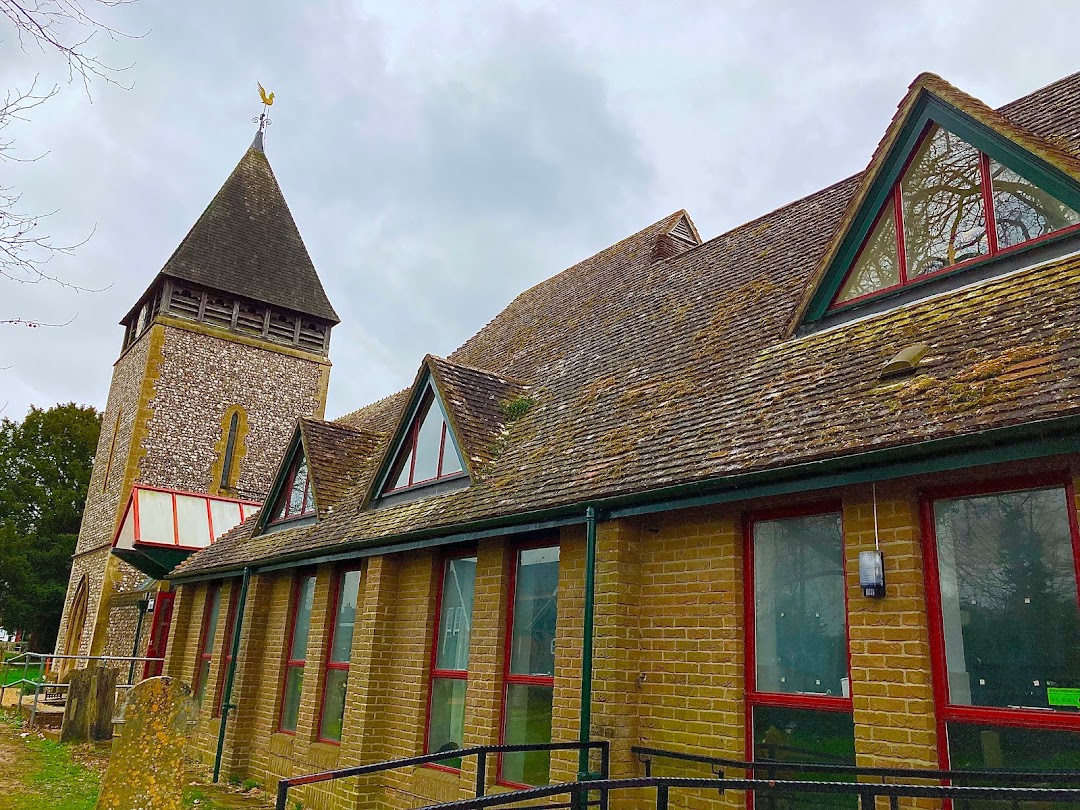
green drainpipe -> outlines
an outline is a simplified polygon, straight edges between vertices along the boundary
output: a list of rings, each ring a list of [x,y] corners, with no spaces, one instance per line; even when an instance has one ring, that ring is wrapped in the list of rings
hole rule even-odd
[[[597,536],[597,520],[595,507],[589,506],[586,511],[586,554],[583,635],[581,695],[579,742],[586,743],[591,739],[591,695],[593,664],[593,648],[594,600]],[[582,748],[579,752],[579,765],[577,777],[579,781],[590,779],[589,758],[589,749]]]
[[[236,708],[231,702],[233,685],[239,652],[239,647],[246,600],[250,576],[251,567],[244,567],[243,575],[230,649],[232,654],[225,681],[213,776],[214,784],[219,781],[227,721],[230,712]]]

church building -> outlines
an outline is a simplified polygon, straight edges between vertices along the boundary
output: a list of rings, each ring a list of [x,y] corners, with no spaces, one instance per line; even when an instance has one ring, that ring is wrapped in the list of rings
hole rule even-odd
[[[330,369],[328,354],[331,330],[339,320],[325,293],[264,152],[262,130],[182,242],[121,321],[124,331],[113,373],[56,649],[57,655],[134,656],[162,656],[175,596],[164,579],[171,567],[259,509],[273,480],[281,446],[288,441],[296,418],[323,416]],[[146,675],[161,668],[146,666]]]
[[[611,777],[640,776],[642,747],[666,751],[668,773],[687,773],[672,755],[894,768],[1080,770],[1080,534],[1076,485],[1080,475],[1080,72],[995,109],[929,73],[915,78],[864,171],[704,242],[687,212],[677,211],[524,292],[448,357],[420,357],[410,387],[331,422],[322,419],[329,328],[336,322],[259,149],[252,150],[125,322],[129,332],[114,378],[72,590],[86,574],[97,612],[82,634],[84,645],[114,643],[106,629],[139,579],[107,550],[136,484],[239,501],[243,522],[162,574],[175,596],[163,672],[190,684],[200,707],[193,754],[225,775],[273,787],[279,779],[427,754],[447,754],[438,761],[294,787],[287,797],[305,808],[412,807],[589,776],[598,763],[572,749],[493,753],[489,762],[454,752],[477,746],[608,741]],[[745,808],[740,791],[680,792],[678,806]],[[255,199],[267,222],[289,221],[285,236],[246,232],[239,221]],[[653,806],[653,796],[612,796],[618,807]]]

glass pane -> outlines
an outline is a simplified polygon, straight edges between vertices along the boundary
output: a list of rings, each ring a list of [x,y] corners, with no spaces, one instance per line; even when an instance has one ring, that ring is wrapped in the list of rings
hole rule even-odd
[[[313,512],[315,508],[314,499],[313,487],[311,486],[310,479],[308,479],[303,504],[303,513],[307,514]]]
[[[243,521],[239,504],[233,502],[210,500],[215,539]]]
[[[1004,769],[1029,771],[1048,770],[1080,770],[1080,735],[1068,732],[948,723],[947,732],[951,767],[956,770],[975,769]],[[1080,806],[1079,801],[1050,803],[954,800],[955,810],[1012,810],[1017,807],[1027,810],[1046,807],[1055,810],[1077,810]],[[956,785],[994,785],[1012,787],[1017,784],[1012,781],[965,780],[954,776],[952,782]],[[1066,783],[1056,783],[1049,779],[1044,783],[1024,783],[1024,787],[1076,787]]]
[[[1054,197],[995,160],[991,159],[990,166],[998,245],[1000,249],[1013,246],[1080,222],[1080,214]]]
[[[433,399],[418,432],[416,446],[416,459],[413,477],[413,483],[437,478],[437,473],[443,422],[438,404]]]
[[[848,677],[843,555],[840,514],[829,514],[754,522],[754,555],[756,655],[757,691],[843,696],[843,681]]]
[[[1080,770],[1080,734],[1072,732],[948,723],[947,730],[951,765],[953,769],[1004,769],[1033,771],[1042,770]]]
[[[177,533],[179,545],[198,548],[203,548],[209,545],[211,540],[209,529],[209,515],[207,507],[207,501],[202,498],[177,495],[176,500]]]
[[[210,659],[202,659],[199,665],[198,681],[199,685],[196,696],[196,700],[201,704],[206,694],[209,677],[210,663]]]
[[[139,490],[137,494],[138,500],[139,533],[138,540],[142,542],[173,545],[175,537],[173,502],[171,493],[148,490]]]
[[[410,449],[397,476],[392,484],[391,489],[396,489],[408,486],[410,481],[412,450]]]
[[[281,730],[296,732],[302,686],[304,665],[288,667],[287,671],[280,726]]]
[[[1061,690],[1080,687],[1080,640],[1076,579],[1065,489],[1053,488],[940,501],[934,504],[940,586],[950,699],[953,704],[984,706],[1053,708],[1077,712],[1076,700]]]
[[[452,435],[448,425],[445,434],[442,464],[440,475],[446,476],[463,471],[461,460]]]
[[[988,252],[985,216],[980,180],[980,153],[972,146],[936,124],[925,138],[901,181],[901,193],[908,279],[930,273]]]
[[[220,606],[221,591],[219,587],[214,587],[207,610],[209,611],[209,618],[205,626],[206,630],[204,635],[202,653],[209,656],[213,651]]]
[[[510,672],[514,674],[539,675],[554,675],[554,650],[556,630],[559,551],[558,546],[523,550],[519,554],[515,585]]]
[[[427,753],[454,750],[462,747],[464,736],[464,712],[467,681],[462,679],[435,678],[432,684]],[[460,768],[461,764],[460,756],[441,761],[440,764],[450,767]]]
[[[323,739],[340,741],[342,732],[343,717],[348,676],[348,670],[331,669],[327,671],[323,695],[322,716],[320,726],[319,737]]]
[[[314,576],[305,576],[298,585],[296,608],[292,636],[292,644],[289,653],[289,660],[305,660],[316,581]]]
[[[885,210],[869,236],[844,285],[836,301],[840,303],[899,284],[900,279],[896,237],[896,226],[892,199],[891,195]]]
[[[476,557],[450,559],[446,565],[442,590],[442,605],[435,667],[444,670],[467,670],[469,653],[476,563]]]
[[[504,726],[504,743],[508,745],[547,743],[551,741],[553,687],[518,684],[507,684]],[[501,774],[503,780],[522,784],[538,786],[547,784],[549,779],[550,751],[511,753],[502,755]]]
[[[289,516],[295,516],[301,514],[303,510],[304,493],[307,479],[307,469],[306,460],[301,460],[294,474],[289,500],[288,512]]]
[[[346,572],[341,576],[333,634],[333,643],[329,661],[337,663],[346,663],[350,661],[360,578],[360,572],[355,570]]]
[[[855,765],[854,728],[852,715],[844,712],[835,712],[758,706],[753,708],[754,744],[754,761],[769,760],[786,763],[785,767],[770,771],[757,771],[758,778],[783,779],[805,779],[813,781],[855,781],[853,777],[802,770],[792,766],[799,763],[812,763],[842,765]],[[782,806],[796,808],[857,808],[858,796],[837,794],[784,795]]]

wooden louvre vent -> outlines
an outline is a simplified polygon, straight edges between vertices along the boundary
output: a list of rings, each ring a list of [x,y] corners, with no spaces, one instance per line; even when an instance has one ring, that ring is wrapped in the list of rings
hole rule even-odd
[[[691,244],[697,245],[697,239],[687,219],[683,216],[670,232],[671,235],[681,239]]]

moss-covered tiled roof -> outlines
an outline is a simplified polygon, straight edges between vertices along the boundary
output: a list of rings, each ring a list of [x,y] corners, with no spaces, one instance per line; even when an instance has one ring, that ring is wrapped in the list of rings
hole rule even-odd
[[[218,192],[161,270],[160,275],[189,282],[337,323],[339,319],[328,299],[265,154],[256,144],[247,151]]]
[[[607,498],[932,440],[973,435],[989,429],[1080,413],[1080,257],[1070,257],[1004,275],[802,337],[789,337],[788,326],[861,181],[857,175],[699,245],[656,250],[684,215],[678,212],[525,292],[447,359],[450,363],[524,385],[531,404],[517,420],[500,425],[498,446],[471,487],[411,502],[366,509],[338,509],[304,532],[275,534],[272,546],[226,538],[182,564],[179,575],[204,573],[271,559],[295,559],[348,546],[378,545],[541,510],[575,507]],[[999,110],[1034,137],[1051,138],[1062,152],[1080,154],[1080,73]],[[406,391],[342,419],[353,426],[380,425],[385,436],[392,432],[408,397]],[[879,380],[880,369],[897,351],[918,341],[931,347],[915,375],[889,382]],[[362,503],[370,480],[343,493],[341,504]],[[478,421],[493,425],[491,411]]]

